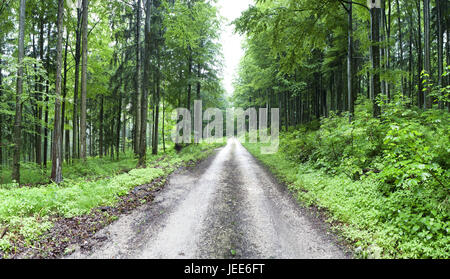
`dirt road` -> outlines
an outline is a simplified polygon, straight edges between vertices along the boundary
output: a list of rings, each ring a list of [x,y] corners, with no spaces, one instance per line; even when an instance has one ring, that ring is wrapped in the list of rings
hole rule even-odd
[[[308,211],[299,207],[284,186],[278,184],[275,180],[237,140],[233,139],[213,156],[193,169],[175,173],[170,176],[168,184],[157,196],[154,202],[135,211],[131,215],[124,216],[98,233],[95,238],[108,240],[100,242],[89,252],[78,250],[69,258],[149,258],[153,259],[166,258],[172,259],[179,258],[284,258],[343,258],[348,257],[342,248],[331,234],[327,233],[322,222],[312,217]]]

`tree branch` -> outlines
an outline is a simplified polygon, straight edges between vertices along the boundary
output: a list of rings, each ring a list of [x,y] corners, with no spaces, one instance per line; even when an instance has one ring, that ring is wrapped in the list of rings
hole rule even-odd
[[[366,5],[356,2],[343,0],[338,0],[339,2],[348,4],[355,4],[365,8],[366,9],[370,12],[369,6],[368,8]]]

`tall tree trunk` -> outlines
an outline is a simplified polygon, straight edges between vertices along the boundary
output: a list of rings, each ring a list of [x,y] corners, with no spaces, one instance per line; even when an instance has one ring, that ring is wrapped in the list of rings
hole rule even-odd
[[[197,100],[201,100],[201,65],[202,64],[198,63],[197,68],[197,80],[198,78],[197,85]]]
[[[78,120],[78,114],[79,110],[78,106],[79,94],[79,72],[81,56],[81,28],[82,12],[81,8],[77,8],[77,24],[76,37],[75,60],[75,70],[74,93],[73,116],[72,149],[72,157],[75,159],[79,159],[80,155],[78,147],[79,145]]]
[[[104,153],[104,98],[103,93],[100,97],[100,117],[99,122],[100,120],[99,129],[99,154],[100,158],[102,158]]]
[[[163,89],[162,104],[163,108],[162,123],[162,131],[163,149],[164,154],[166,151],[165,133],[165,101],[165,94]],[[0,154],[1,156],[1,152],[0,150]]]
[[[371,34],[372,46],[371,44],[372,52],[372,67],[374,72],[373,77],[372,85],[374,97],[373,104],[373,117],[381,117],[381,110],[378,104],[378,96],[381,92],[380,77],[380,50],[379,46],[380,24],[380,16],[381,12],[379,8],[372,8],[371,11]]]
[[[2,129],[3,121],[3,116],[4,115],[0,114],[0,171],[2,170],[3,162],[3,133],[4,133]],[[2,98],[3,94],[3,82],[2,65],[2,61],[0,57],[0,102],[3,102]],[[0,56],[3,52],[2,45],[0,41]],[[0,184],[3,183],[3,180],[0,180]]]
[[[430,35],[430,0],[424,0],[424,6],[423,10],[424,16],[424,41],[425,63],[425,71],[429,76],[426,78],[428,82],[426,83],[427,89],[424,93],[424,109],[428,109],[432,107],[432,102],[430,94],[431,94],[431,89],[430,85],[431,81],[431,58]]]
[[[444,61],[443,54],[443,22],[442,5],[441,0],[436,0],[437,17],[438,41],[437,40],[438,48],[438,84],[441,88],[443,85],[443,59]],[[444,108],[444,103],[441,99],[439,102],[439,108],[442,109]],[[441,97],[443,97],[443,91],[442,93]],[[447,38],[447,42],[448,40],[450,38]]]
[[[61,149],[62,145],[61,136],[62,131],[61,128],[61,102],[60,98],[61,94],[61,85],[62,77],[61,79],[62,57],[62,44],[63,28],[64,6],[64,0],[59,0],[58,11],[57,38],[57,63],[56,72],[55,101],[55,112],[54,123],[52,153],[52,167],[51,178],[55,183],[59,184],[62,180],[62,158]]]
[[[402,22],[401,17],[400,0],[396,0],[397,14],[398,18],[397,18],[399,29],[398,27],[399,36],[399,60],[400,58],[398,65],[403,72],[404,68],[404,64],[403,49]],[[402,95],[405,96],[405,79],[402,73],[401,80]]]
[[[134,150],[136,155],[138,155],[140,150],[139,148],[140,140],[141,116],[141,103],[142,91],[141,68],[142,68],[141,61],[141,45],[140,41],[141,25],[141,0],[137,0],[137,7],[136,11],[137,15],[136,28],[136,87],[136,95],[134,99],[135,103],[135,113],[134,136]]]
[[[151,27],[152,5],[152,0],[146,0],[146,9],[145,32],[145,52],[144,67],[143,90],[141,108],[141,121],[140,142],[139,147],[140,149],[138,166],[142,167],[146,166],[147,137],[147,128],[148,106],[149,84],[150,73],[151,35]]]
[[[192,56],[192,51],[190,46],[189,48],[188,67],[188,90],[187,103],[186,107],[189,111],[191,107],[191,103],[192,81],[191,83],[192,75],[192,69],[193,65]]]
[[[24,56],[24,44],[25,22],[25,0],[20,0],[19,28],[18,49],[18,60],[19,66],[18,71],[16,93],[16,107],[15,112],[14,131],[13,135],[14,145],[13,165],[12,178],[14,180],[20,184],[20,166],[21,144],[22,106],[23,80],[23,72],[24,72],[22,64]]]
[[[42,166],[42,129],[41,120],[42,122],[43,109],[41,104],[39,104],[37,114],[37,122],[35,128],[35,134],[36,132],[35,141],[35,153],[36,151],[35,160],[37,165]],[[39,46],[39,50],[40,52],[39,56],[43,64],[44,58],[44,20],[42,14],[40,17]],[[42,75],[40,78],[39,92],[37,95],[37,100],[38,102],[42,101],[42,93],[44,89],[43,82],[44,84],[44,78]]]
[[[392,12],[391,5],[391,0],[388,0],[388,16],[386,24],[386,47],[385,51],[386,55],[386,70],[389,74],[389,72],[391,68],[391,48],[390,44],[391,34],[391,16]],[[386,80],[386,91],[388,102],[390,102],[392,97],[391,86],[390,80]]]
[[[121,124],[122,104],[122,95],[120,87],[118,90],[118,97],[117,95],[118,101],[116,115],[116,120],[117,124],[116,129],[116,154],[117,160],[119,160],[120,152],[120,138]]]
[[[69,157],[64,154],[69,154],[70,150],[66,148],[64,148],[64,142],[65,134],[64,136],[65,129],[66,117],[65,113],[66,109],[67,85],[67,57],[68,51],[69,33],[67,29],[66,31],[65,47],[64,60],[64,64],[63,71],[64,75],[63,82],[63,102],[62,106],[61,123],[61,158],[67,158]]]
[[[154,100],[155,102],[155,113],[153,133],[152,144],[152,155],[158,155],[159,135],[159,121],[160,107],[161,85],[161,64],[160,49],[159,42],[162,37],[162,23],[160,19],[160,15],[158,13],[158,38],[155,39],[156,61],[157,65],[156,66],[156,71],[155,75],[156,79],[156,92]],[[155,2],[155,8],[158,9],[161,1],[157,0]]]
[[[89,0],[83,0],[82,5],[83,9],[82,30],[82,60],[81,91],[81,104],[80,127],[80,145],[81,159],[86,162],[87,154],[87,150],[86,139],[87,141],[86,132],[86,117],[87,109],[86,105],[87,99],[87,61],[88,39],[88,6]]]
[[[409,63],[408,67],[409,79],[408,92],[408,96],[410,99],[411,105],[415,104],[414,103],[413,96],[412,97],[413,87],[413,82],[414,78],[413,69],[414,58],[413,55],[413,31],[412,24],[413,22],[412,15],[410,15],[409,20],[410,27],[409,30]]]
[[[423,87],[422,79],[423,61],[422,41],[422,37],[421,28],[418,28],[417,27],[418,33],[417,45],[418,59],[418,90],[418,102],[417,100],[418,107],[422,108],[424,105],[424,94],[422,89]],[[420,0],[417,0],[416,5],[417,3],[418,22],[418,26],[420,27],[421,25],[421,9]]]
[[[49,128],[49,109],[48,105],[49,101],[49,91],[50,87],[49,82],[49,76],[46,81],[46,95],[45,102],[44,125],[44,139],[43,158],[44,170],[47,171],[48,155],[48,147],[49,131],[48,126]],[[51,23],[48,23],[47,40],[47,46],[46,63],[46,67],[48,75],[50,75],[50,45],[51,27]]]
[[[348,98],[350,117],[349,121],[351,122],[354,115],[355,110],[354,105],[355,107],[355,99],[356,95],[354,91],[354,74],[353,51],[353,7],[352,3],[349,3],[347,13],[348,11],[348,44],[347,67],[347,72],[348,94]]]
[[[123,110],[123,119],[122,124],[123,122],[122,129],[122,153],[125,153],[126,151],[126,137],[127,125],[126,110]]]

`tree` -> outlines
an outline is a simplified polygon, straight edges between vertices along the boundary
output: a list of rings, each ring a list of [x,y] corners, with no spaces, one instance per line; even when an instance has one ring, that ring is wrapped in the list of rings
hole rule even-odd
[[[380,20],[379,22],[381,12],[379,8],[371,8],[371,37],[372,43],[371,47],[372,61],[372,67],[373,73],[372,84],[374,96],[373,97],[373,117],[380,117],[381,113],[380,105],[379,107],[378,102],[378,96],[381,92],[380,75],[380,53],[379,44],[380,24]]]
[[[73,158],[80,158],[79,145],[78,138],[79,132],[78,134],[79,129],[78,120],[78,112],[79,110],[78,105],[79,97],[78,99],[79,93],[79,74],[81,55],[81,23],[83,14],[82,13],[81,4],[77,8],[77,14],[76,35],[75,58],[75,78],[74,85],[73,120],[72,124],[73,128],[72,139],[72,154]],[[79,0],[77,1],[83,1]]]
[[[55,183],[59,184],[62,180],[62,157],[61,146],[62,148],[61,139],[62,134],[61,123],[61,103],[60,99],[61,93],[61,83],[62,79],[61,75],[62,61],[62,43],[63,29],[64,7],[64,0],[59,0],[58,11],[57,36],[58,36],[57,43],[57,58],[56,79],[55,94],[56,98],[55,103],[55,108],[54,127],[53,134],[52,157],[52,167],[51,178]]]
[[[423,10],[424,16],[424,41],[425,63],[425,74],[428,75],[427,80],[426,90],[424,93],[424,99],[423,101],[424,105],[424,109],[428,109],[432,107],[432,103],[430,94],[431,92],[431,88],[429,84],[431,79],[431,59],[430,36],[430,0],[424,0],[424,6]]]
[[[22,140],[21,136],[22,106],[23,80],[23,68],[24,50],[25,22],[25,18],[26,0],[20,0],[19,21],[19,28],[18,51],[18,66],[16,96],[16,104],[14,126],[14,145],[13,168],[12,177],[16,182],[20,184],[20,164],[21,146]]]
[[[82,36],[82,60],[81,91],[81,103],[80,126],[80,146],[81,158],[85,161],[87,157],[86,132],[86,116],[87,110],[86,106],[87,92],[87,62],[88,40],[88,6],[89,0],[83,0],[82,5],[82,14],[83,12],[82,21],[82,28],[81,32]]]
[[[138,166],[142,167],[146,166],[147,137],[147,127],[148,105],[149,88],[150,70],[151,66],[150,62],[151,42],[151,28],[152,6],[152,0],[147,0],[146,4],[145,35],[144,67],[143,86],[142,85],[143,90],[141,106],[141,117],[140,140],[139,149],[140,147]]]
[[[136,7],[136,67],[136,82],[135,86],[136,94],[134,98],[135,106],[135,111],[134,134],[134,150],[136,155],[138,155],[140,151],[139,146],[140,142],[141,112],[141,97],[142,87],[141,68],[142,70],[141,61],[141,44],[140,40],[141,28],[141,0],[137,0]]]

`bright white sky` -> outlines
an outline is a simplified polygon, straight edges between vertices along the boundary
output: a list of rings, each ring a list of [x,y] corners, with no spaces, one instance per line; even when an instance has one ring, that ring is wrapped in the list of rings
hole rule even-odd
[[[235,27],[229,23],[240,16],[242,12],[246,10],[253,2],[253,0],[219,0],[218,5],[221,16],[225,18],[225,23],[223,27],[223,30],[220,41],[223,47],[224,61],[224,86],[228,97],[231,96],[234,90],[232,83],[233,83],[233,79],[238,69],[239,63],[244,53],[242,45],[244,39],[243,37],[233,33]]]

